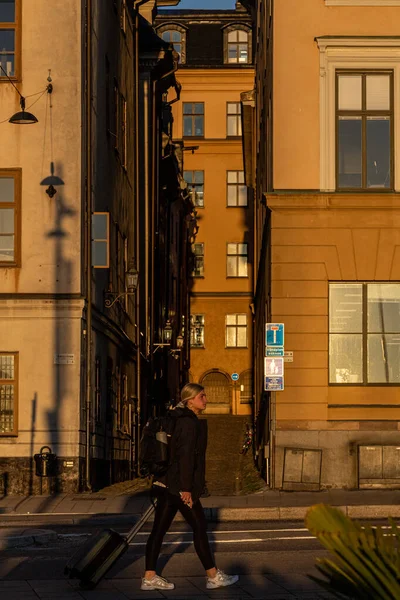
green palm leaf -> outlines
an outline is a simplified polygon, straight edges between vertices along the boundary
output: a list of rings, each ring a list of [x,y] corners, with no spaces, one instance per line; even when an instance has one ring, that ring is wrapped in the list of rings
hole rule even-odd
[[[374,528],[369,526],[364,527],[359,523],[347,517],[338,509],[325,505],[316,505],[309,510],[306,516],[306,525],[310,532],[317,537],[322,544],[332,555],[331,559],[318,559],[316,566],[325,579],[310,576],[313,580],[339,597],[350,598],[361,600],[400,600],[400,532],[394,521],[390,520],[391,529],[389,534],[385,534],[381,527]]]

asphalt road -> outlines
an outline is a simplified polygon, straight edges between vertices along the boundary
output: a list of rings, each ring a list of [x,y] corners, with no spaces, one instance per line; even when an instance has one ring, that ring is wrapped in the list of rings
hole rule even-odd
[[[168,597],[181,600],[187,599],[196,600],[215,597],[236,600],[262,598],[286,600],[302,599],[307,600],[332,598],[308,578],[308,574],[317,574],[314,566],[316,557],[326,555],[318,541],[314,539],[301,523],[269,523],[235,522],[209,526],[209,535],[218,566],[227,572],[240,574],[240,584],[221,590],[206,591],[204,573],[193,548],[191,534],[183,523],[174,524],[165,539],[160,560],[163,575],[178,584],[176,590],[164,595],[152,592],[139,592],[140,580],[144,567],[143,555],[149,527],[145,527],[130,544],[129,550],[120,560],[97,590],[90,592],[81,592],[74,581],[65,580],[63,570],[66,562],[79,546],[96,529],[85,527],[50,526],[59,533],[57,541],[44,546],[33,546],[5,551],[0,562],[0,596],[2,600],[77,600],[83,598],[92,598],[98,600],[124,600],[131,598],[161,598]],[[118,531],[125,532],[127,527],[118,527]]]

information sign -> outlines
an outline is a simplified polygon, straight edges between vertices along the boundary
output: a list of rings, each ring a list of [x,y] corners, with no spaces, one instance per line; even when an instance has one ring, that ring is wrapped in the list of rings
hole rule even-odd
[[[284,347],[284,323],[266,323],[266,347]]]
[[[268,391],[280,391],[284,390],[284,379],[282,376],[278,376],[274,377],[266,376],[265,379],[265,390]]]

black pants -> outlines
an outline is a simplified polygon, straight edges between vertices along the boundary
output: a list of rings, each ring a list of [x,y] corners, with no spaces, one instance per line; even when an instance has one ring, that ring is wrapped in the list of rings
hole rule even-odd
[[[205,570],[212,569],[215,565],[208,540],[207,531],[207,525],[203,509],[200,499],[193,503],[193,507],[191,508],[184,504],[180,497],[169,493],[167,490],[160,489],[156,491],[157,501],[153,527],[146,546],[146,571],[156,571],[157,560],[162,546],[163,539],[169,528],[178,510],[182,515],[193,531],[193,536],[194,546],[198,556]]]

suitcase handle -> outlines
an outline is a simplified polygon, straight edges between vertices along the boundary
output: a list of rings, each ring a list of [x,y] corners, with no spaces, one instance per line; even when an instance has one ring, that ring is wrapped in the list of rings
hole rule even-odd
[[[155,506],[156,500],[154,504],[155,505],[151,504],[139,520],[128,532],[125,539],[128,544],[129,544],[132,539],[133,539],[153,513],[155,509]]]

